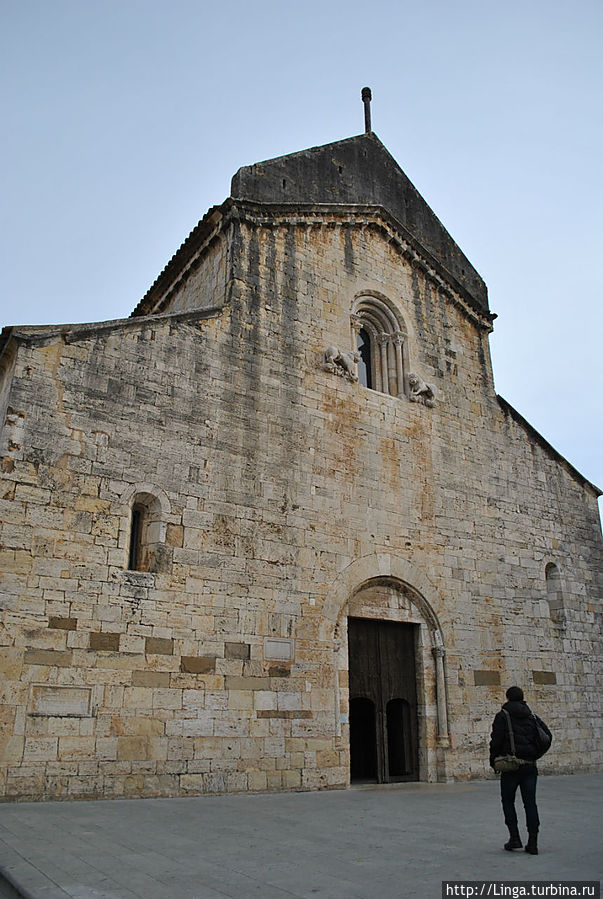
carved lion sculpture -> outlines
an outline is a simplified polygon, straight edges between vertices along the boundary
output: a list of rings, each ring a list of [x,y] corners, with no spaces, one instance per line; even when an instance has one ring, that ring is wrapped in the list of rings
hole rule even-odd
[[[356,382],[358,378],[355,367],[360,358],[359,352],[355,351],[344,353],[334,346],[329,346],[323,353],[323,369],[330,372],[346,378],[351,381]]]
[[[410,391],[409,398],[411,402],[420,402],[429,407],[433,407],[435,403],[435,392],[434,388],[427,384],[414,373],[410,373],[408,380]]]

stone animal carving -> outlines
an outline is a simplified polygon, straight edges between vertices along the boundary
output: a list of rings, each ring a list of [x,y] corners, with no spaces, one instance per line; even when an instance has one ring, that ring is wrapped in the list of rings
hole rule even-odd
[[[435,403],[435,391],[433,387],[427,384],[414,373],[410,373],[408,380],[410,390],[409,399],[412,402],[419,402],[429,407],[433,407]]]
[[[323,353],[323,368],[324,370],[345,378],[350,381],[355,382],[359,379],[355,367],[360,358],[359,351],[353,351],[346,353],[341,352],[336,346],[328,346]]]

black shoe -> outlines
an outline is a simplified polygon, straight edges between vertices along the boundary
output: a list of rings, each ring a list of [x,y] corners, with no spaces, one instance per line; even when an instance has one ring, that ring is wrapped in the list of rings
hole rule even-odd
[[[528,841],[525,847],[525,851],[530,854],[534,855],[538,855],[537,838],[537,834],[529,834]]]
[[[510,838],[508,842],[504,844],[504,850],[511,851],[517,849],[522,849],[522,842],[518,836],[514,836]],[[528,851],[527,848],[526,846],[526,851]]]

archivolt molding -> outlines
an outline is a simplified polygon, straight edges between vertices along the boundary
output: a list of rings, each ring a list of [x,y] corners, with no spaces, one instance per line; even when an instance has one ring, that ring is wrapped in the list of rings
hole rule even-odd
[[[323,610],[323,632],[320,638],[324,640],[332,639],[338,667],[347,668],[347,659],[343,651],[345,643],[339,636],[340,627],[346,614],[349,600],[375,581],[385,580],[405,586],[411,591],[413,604],[417,607],[429,633],[435,676],[435,706],[437,726],[437,742],[439,747],[446,748],[450,745],[448,726],[448,706],[446,682],[445,647],[441,626],[434,608],[437,603],[437,591],[425,573],[408,560],[385,553],[374,553],[352,562],[339,575],[326,598]],[[339,682],[336,678],[334,691],[337,735],[341,737],[340,695]]]
[[[329,633],[334,631],[349,599],[372,581],[385,578],[400,582],[411,589],[414,603],[420,611],[428,627],[433,648],[445,646],[441,626],[434,608],[438,602],[436,589],[423,571],[406,559],[386,553],[373,553],[354,561],[339,574],[326,597],[323,609],[323,627],[325,631],[322,639],[328,639]]]
[[[131,485],[125,490],[121,497],[123,504],[130,509],[136,496],[143,500],[150,500],[159,503],[161,511],[162,517],[169,515],[171,511],[171,505],[167,494],[160,488],[153,484],[147,482]]]
[[[356,293],[352,308],[352,316],[360,318],[362,324],[370,324],[374,322],[375,333],[393,336],[397,335],[403,338],[407,336],[407,329],[406,324],[399,310],[386,295],[370,289]]]

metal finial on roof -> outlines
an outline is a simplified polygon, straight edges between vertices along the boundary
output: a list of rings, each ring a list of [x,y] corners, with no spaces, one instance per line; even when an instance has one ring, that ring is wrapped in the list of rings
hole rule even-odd
[[[365,132],[367,134],[371,132],[371,117],[370,104],[372,97],[371,89],[368,87],[363,87],[361,93],[362,100],[364,104]]]

